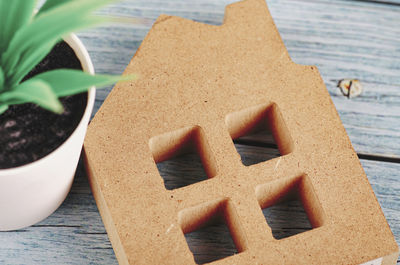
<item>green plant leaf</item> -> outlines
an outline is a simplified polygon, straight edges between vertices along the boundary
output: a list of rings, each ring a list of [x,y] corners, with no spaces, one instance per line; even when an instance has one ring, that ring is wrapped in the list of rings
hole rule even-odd
[[[36,104],[40,106],[45,109],[52,111],[56,113],[62,113],[63,107],[61,103],[51,88],[50,85],[43,81],[39,80],[27,80],[12,90],[0,94],[0,100],[1,104],[9,105],[14,104],[19,104],[31,102]]]
[[[89,15],[88,14],[111,0],[86,0],[84,1],[73,1],[53,8],[36,19],[32,21],[29,25],[20,29],[13,37],[8,48],[2,57],[1,63],[6,71],[6,76],[9,76],[19,64],[27,59],[27,57],[32,56],[32,52],[42,46],[48,47],[60,40],[65,35],[73,31],[98,24],[107,20],[108,18]],[[38,59],[29,59],[32,61],[38,61]]]
[[[5,112],[8,108],[9,106],[6,104],[0,104],[0,115]]]
[[[9,42],[17,31],[22,27],[29,23],[33,15],[33,11],[36,4],[36,0],[0,0],[0,51],[5,51],[8,48]],[[0,53],[1,58],[1,52]]]
[[[18,84],[32,69],[32,66],[35,66],[40,63],[43,58],[51,51],[54,45],[54,43],[48,43],[47,45],[43,45],[35,50],[34,50],[20,63],[18,65],[10,75],[7,85],[11,88]]]
[[[7,110],[10,105],[28,103],[34,103],[46,109],[60,114],[64,110],[58,98],[86,91],[93,86],[105,86],[123,80],[132,80],[134,76],[128,76],[92,75],[79,71],[68,69],[55,70],[43,73],[20,83],[23,78],[49,53],[55,44],[65,36],[73,31],[92,26],[112,19],[108,17],[92,16],[91,12],[108,3],[117,0],[48,0],[36,16],[32,19],[36,0],[0,0],[0,114]]]
[[[5,75],[10,76],[10,86],[12,86],[19,82],[26,74],[49,53],[54,45],[59,41],[61,41],[61,35],[65,35],[83,26],[89,27],[100,23],[104,21],[104,18],[93,16],[89,16],[74,21],[74,23],[67,23],[68,25],[62,29],[51,31],[41,31],[29,33],[26,35],[32,34],[36,36],[41,36],[44,40],[34,40],[31,38],[26,39],[26,43],[31,45],[26,47],[26,50],[22,50],[16,51],[13,55],[9,56],[7,52],[4,57],[11,60],[5,60],[3,63],[8,71]],[[62,24],[57,22],[48,22],[53,24],[55,23]],[[18,56],[20,52],[23,55]]]
[[[74,0],[47,0],[40,9],[36,16],[38,16],[45,12],[62,4],[69,2]]]
[[[86,91],[92,86],[104,86],[112,84],[119,81],[128,80],[132,80],[134,76],[122,76],[100,75],[91,75],[87,73],[81,71],[68,69],[58,69],[39,74],[30,79],[32,81],[36,80],[43,81],[51,86],[55,95],[59,97],[75,94]]]
[[[4,73],[0,64],[0,92],[4,89],[4,85],[5,79]]]

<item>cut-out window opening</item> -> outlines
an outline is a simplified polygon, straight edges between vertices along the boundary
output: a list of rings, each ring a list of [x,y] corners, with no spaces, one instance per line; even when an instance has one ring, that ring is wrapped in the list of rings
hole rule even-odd
[[[249,108],[227,115],[225,121],[229,132],[235,144],[236,149],[241,157],[242,163],[246,166],[248,166],[266,161],[279,156],[288,154],[293,151],[293,144],[288,130],[285,124],[282,116],[277,105],[273,103],[271,104],[264,104]]]
[[[215,176],[216,171],[210,150],[203,131],[199,126],[193,126],[184,128],[157,136],[151,138],[149,142],[150,149],[152,153],[160,175],[164,181],[165,188],[171,190],[179,188],[199,182]]]
[[[183,210],[179,214],[178,219],[187,242],[189,248],[193,255],[194,259],[197,264],[203,264],[225,258],[244,251],[246,249],[245,238],[232,202],[228,199],[223,199],[210,202]]]
[[[325,218],[324,213],[316,196],[310,181],[305,175],[300,177],[289,179],[286,178],[262,185],[256,187],[256,195],[267,223],[271,228],[273,237],[278,240],[296,235],[313,229],[322,226]]]

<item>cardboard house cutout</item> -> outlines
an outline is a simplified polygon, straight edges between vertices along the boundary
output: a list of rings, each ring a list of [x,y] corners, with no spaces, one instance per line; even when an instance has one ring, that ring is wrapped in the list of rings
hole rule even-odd
[[[380,264],[387,265],[396,263],[398,247],[317,69],[313,66],[298,65],[292,62],[263,0],[247,0],[227,6],[223,26],[208,25],[177,17],[163,15],[158,18],[124,73],[139,75],[137,80],[116,85],[90,124],[84,146],[88,173],[94,195],[117,257],[120,264],[196,264],[184,235],[199,228],[214,217],[219,216],[225,221],[239,254],[215,261],[211,264]],[[309,231],[279,240],[274,237],[261,211],[289,196],[297,196],[301,201],[313,228]],[[175,189],[167,190],[155,164],[187,151],[197,152],[209,179]],[[279,157],[250,166],[244,166],[232,140],[259,126],[269,127],[281,153]]]

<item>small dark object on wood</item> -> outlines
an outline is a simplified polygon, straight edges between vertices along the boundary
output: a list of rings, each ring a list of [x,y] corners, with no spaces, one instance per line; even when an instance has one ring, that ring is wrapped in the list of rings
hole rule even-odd
[[[343,95],[347,97],[348,98],[353,98],[359,96],[362,92],[362,87],[360,81],[356,79],[342,79],[338,81],[337,87],[339,87]]]

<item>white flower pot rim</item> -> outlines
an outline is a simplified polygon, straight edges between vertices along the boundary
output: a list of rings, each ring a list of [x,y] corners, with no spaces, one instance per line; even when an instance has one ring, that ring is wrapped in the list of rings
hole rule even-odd
[[[95,97],[95,88],[94,86],[89,89],[88,93],[88,97],[86,106],[85,111],[79,123],[76,127],[71,135],[59,146],[54,150],[45,156],[33,162],[20,166],[12,168],[4,169],[0,169],[0,177],[8,175],[11,173],[20,173],[24,171],[29,171],[33,167],[40,166],[47,158],[60,150],[62,146],[68,144],[74,134],[76,134],[79,128],[87,125],[84,121],[86,116],[91,115],[91,111],[94,105]],[[79,38],[73,33],[72,33],[62,39],[72,48],[80,61],[82,65],[83,70],[91,74],[95,73],[93,64],[85,47]]]

